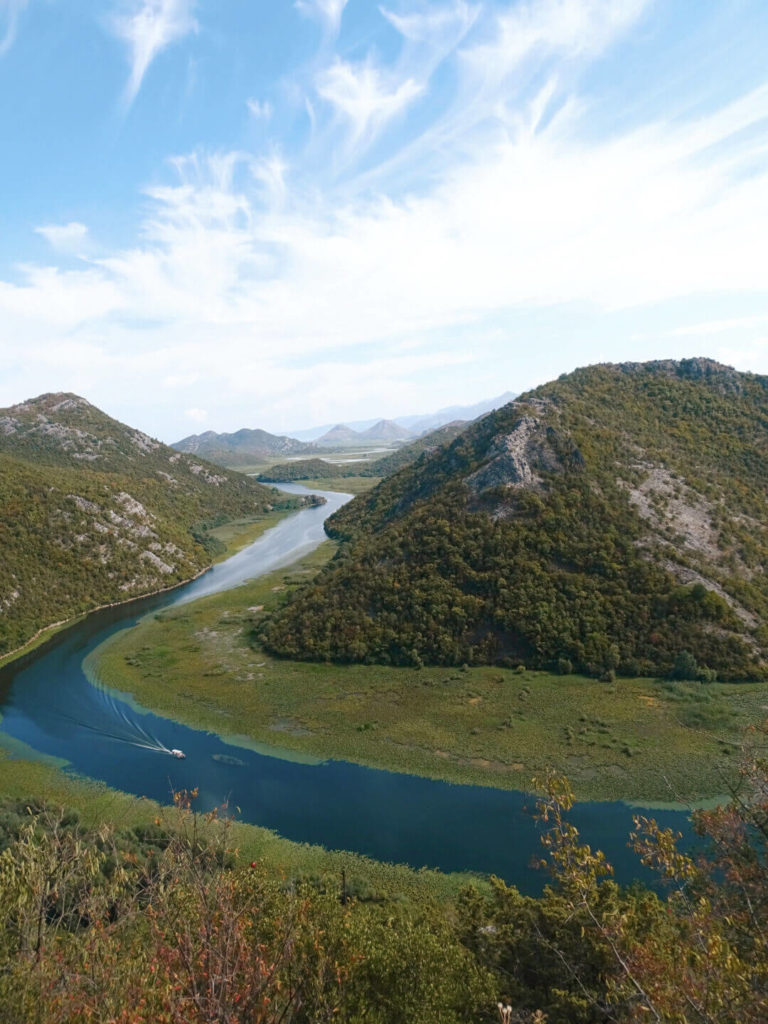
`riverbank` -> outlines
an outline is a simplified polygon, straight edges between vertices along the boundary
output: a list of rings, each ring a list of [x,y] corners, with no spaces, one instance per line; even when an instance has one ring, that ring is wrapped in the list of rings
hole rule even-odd
[[[47,625],[40,629],[24,644],[0,656],[0,669],[37,649],[61,631],[83,620],[89,615],[100,610],[119,607],[180,588],[201,577],[214,565],[226,560],[253,542],[287,515],[295,513],[297,509],[281,509],[256,517],[236,520],[210,530],[210,534],[225,543],[225,549],[213,559],[211,563],[189,578],[171,586],[132,596],[126,600],[98,605],[82,614]]]
[[[620,679],[611,684],[583,677],[483,667],[406,669],[375,666],[300,663],[269,658],[254,639],[260,620],[298,585],[310,578],[335,550],[329,542],[299,563],[228,592],[166,611],[111,639],[94,653],[87,667],[106,683],[159,713],[226,738],[240,734],[299,755],[338,759],[455,782],[525,790],[551,767],[569,776],[579,799],[624,800],[648,806],[683,806],[723,794],[746,728],[763,717],[768,684],[733,685],[674,683],[645,679]]]
[[[428,869],[414,870],[405,865],[384,863],[352,852],[327,850],[319,846],[289,841],[266,828],[233,821],[231,827],[231,844],[240,863],[261,862],[272,876],[293,879],[305,878],[339,880],[344,871],[349,894],[365,900],[453,900],[469,881],[484,890],[487,884],[481,877],[467,873],[446,873]],[[143,798],[139,798],[93,781],[73,776],[45,763],[12,758],[0,749],[0,799],[37,803],[43,798],[48,805],[76,811],[85,827],[94,828],[107,824],[121,830],[128,830],[160,822],[174,828],[174,809]]]

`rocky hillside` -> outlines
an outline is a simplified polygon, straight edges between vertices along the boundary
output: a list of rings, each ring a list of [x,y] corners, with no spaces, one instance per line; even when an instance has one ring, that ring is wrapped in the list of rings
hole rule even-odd
[[[192,435],[174,443],[172,447],[181,452],[197,455],[223,466],[247,466],[259,461],[270,458],[306,454],[316,451],[315,446],[290,437],[274,435],[264,430],[243,428],[233,433],[219,433],[208,431],[198,435]]]
[[[274,651],[292,656],[405,664],[483,662],[581,669],[596,674],[674,673],[725,678],[765,677],[768,646],[768,514],[765,489],[768,478],[768,378],[742,373],[705,359],[589,367],[528,393],[467,428],[451,445],[417,461],[350,503],[329,521],[329,532],[346,542],[334,563],[269,625],[266,640]]]
[[[40,628],[103,603],[122,600],[188,579],[209,564],[217,543],[207,534],[210,527],[231,518],[259,514],[278,504],[299,504],[240,474],[228,472],[198,458],[181,453],[109,417],[83,399],[71,394],[52,394],[0,410],[0,654],[16,648]]]

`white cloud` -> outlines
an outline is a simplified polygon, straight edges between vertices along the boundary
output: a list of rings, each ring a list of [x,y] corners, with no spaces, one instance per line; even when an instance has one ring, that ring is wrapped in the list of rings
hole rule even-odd
[[[54,249],[64,252],[81,253],[88,240],[88,230],[86,226],[78,222],[70,222],[64,225],[50,225],[37,227],[35,231],[44,237]]]
[[[307,16],[313,17],[324,23],[328,31],[335,34],[339,29],[344,10],[349,0],[296,0],[295,7]]]
[[[634,24],[649,5],[650,0],[523,0],[500,15],[493,38],[465,50],[464,58],[484,74],[493,77],[503,77],[524,59],[536,53],[540,55],[557,53],[568,56],[594,56],[603,51]]]
[[[768,312],[762,315],[747,316],[721,320],[711,320],[679,327],[670,332],[670,336],[704,336],[760,327],[768,324]]]
[[[397,82],[389,81],[387,75],[369,61],[361,64],[353,64],[337,59],[332,65],[324,70],[317,78],[316,87],[318,94],[350,121],[355,142],[376,133],[390,120],[403,112],[410,103],[423,92],[424,86],[410,78]]]
[[[186,418],[198,424],[205,423],[208,419],[208,412],[204,409],[194,407],[185,410],[184,414]]]
[[[112,28],[116,35],[126,43],[130,50],[131,71],[125,92],[125,102],[130,105],[138,93],[147,70],[156,56],[174,42],[197,30],[197,23],[193,15],[196,0],[131,0],[128,12],[112,18]]]
[[[462,0],[445,5],[433,5],[417,12],[410,11],[404,14],[382,6],[380,10],[382,14],[404,38],[412,42],[432,44],[436,39],[451,38],[456,43],[465,35],[479,16],[481,9],[479,5],[471,5]]]
[[[272,105],[267,101],[260,101],[250,97],[247,101],[247,106],[249,111],[254,118],[266,120],[271,119],[273,111]]]
[[[34,362],[48,389],[72,388],[98,398],[111,380],[145,398],[148,409],[161,409],[169,387],[189,414],[206,412],[215,429],[328,420],[328,395],[340,418],[362,418],[388,394],[401,413],[431,408],[429,385],[442,377],[464,383],[493,367],[493,391],[520,385],[502,374],[525,363],[536,342],[507,337],[512,317],[541,309],[590,308],[600,314],[682,300],[702,304],[690,327],[680,329],[672,355],[729,322],[715,342],[731,344],[725,329],[739,330],[731,349],[757,363],[765,346],[765,320],[745,317],[738,300],[745,293],[766,296],[768,181],[760,124],[768,115],[768,87],[754,90],[707,116],[657,120],[639,129],[598,137],[574,96],[562,93],[556,69],[545,61],[532,87],[520,93],[509,75],[477,97],[458,88],[451,110],[437,114],[439,133],[422,135],[422,152],[441,149],[427,180],[405,195],[390,163],[375,182],[354,173],[328,187],[292,150],[291,164],[278,150],[258,157],[241,151],[186,156],[170,161],[177,180],[146,190],[147,212],[133,245],[113,249],[76,272],[49,267],[20,267],[15,283],[0,281],[0,381],[27,395]],[[472,61],[493,44],[508,63],[540,50],[579,57],[604,47],[643,11],[641,1],[553,0],[510,7],[496,37],[477,41],[480,22],[465,32],[471,10],[465,3],[447,6],[430,42],[415,15],[393,15],[404,38],[403,60],[391,66],[337,60],[314,80],[325,103],[316,103],[317,137],[336,143],[340,127],[361,149],[426,91],[430,69],[463,33]],[[74,222],[37,229],[54,246],[76,248],[86,239],[84,226]],[[512,94],[515,117],[498,116],[498,103]],[[711,319],[703,304],[714,292],[723,299]],[[413,151],[394,141],[392,152],[413,163]],[[665,321],[657,348],[669,351],[671,333]],[[528,376],[552,376],[532,356]],[[483,118],[496,120],[479,142],[476,129]],[[441,9],[421,7],[421,19],[438,18]],[[504,365],[486,355],[491,350],[510,353]],[[417,55],[427,53],[426,71],[416,71]],[[523,41],[509,34],[516,17]]]
[[[27,0],[0,0],[0,57],[7,53],[15,41],[19,16],[27,5]]]

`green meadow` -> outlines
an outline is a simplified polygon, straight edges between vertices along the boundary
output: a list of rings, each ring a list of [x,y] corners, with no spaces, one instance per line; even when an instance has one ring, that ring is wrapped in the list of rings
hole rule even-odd
[[[280,749],[284,756],[335,758],[457,782],[530,790],[532,779],[551,769],[568,774],[580,799],[622,799],[648,805],[683,804],[710,799],[727,792],[738,752],[749,727],[763,720],[768,706],[768,684],[704,684],[637,678],[608,683],[581,676],[489,667],[409,668],[300,662],[270,658],[258,644],[259,623],[330,556],[334,547],[329,541],[303,561],[229,592],[150,616],[133,629],[116,635],[94,653],[88,667],[100,680],[158,712],[240,743],[253,741]]]

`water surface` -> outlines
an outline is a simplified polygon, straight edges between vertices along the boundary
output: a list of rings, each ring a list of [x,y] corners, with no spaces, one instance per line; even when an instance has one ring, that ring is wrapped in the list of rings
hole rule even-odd
[[[547,878],[530,867],[531,858],[542,856],[537,828],[530,814],[534,799],[518,792],[453,784],[336,761],[308,764],[266,754],[151,713],[107,689],[88,682],[82,661],[112,633],[129,627],[146,614],[228,588],[288,564],[324,540],[323,520],[351,496],[317,491],[328,498],[327,506],[303,510],[283,520],[250,546],[190,584],[171,592],[92,614],[0,671],[0,740],[29,756],[61,759],[70,771],[104,782],[117,789],[169,803],[175,790],[198,787],[201,810],[227,803],[243,820],[271,828],[289,839],[356,851],[380,859],[447,870],[470,870],[497,874],[527,892],[539,892]],[[637,807],[603,802],[577,804],[571,816],[586,841],[605,850],[621,882],[647,876],[625,844]],[[652,812],[659,822],[684,831],[688,843],[692,837],[686,815],[677,811]],[[173,747],[186,751],[186,760],[177,760],[168,754]],[[284,485],[292,493],[307,493],[301,485]]]

